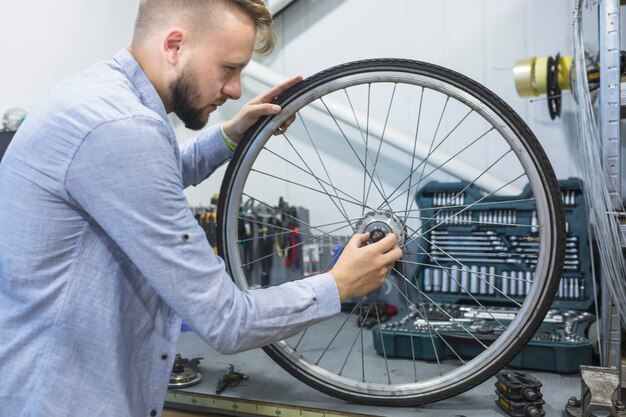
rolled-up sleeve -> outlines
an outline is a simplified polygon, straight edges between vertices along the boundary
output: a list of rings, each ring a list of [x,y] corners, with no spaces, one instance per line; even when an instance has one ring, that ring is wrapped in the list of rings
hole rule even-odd
[[[161,120],[144,117],[107,122],[91,131],[75,154],[67,172],[65,181],[70,200],[87,213],[95,227],[100,227],[142,274],[163,300],[208,343],[221,352],[230,353],[261,346],[287,337],[307,326],[338,313],[340,308],[337,288],[332,276],[324,274],[270,288],[245,292],[237,288],[225,270],[223,261],[213,253],[205,234],[193,216],[183,192],[183,187],[202,179],[229,154],[218,148],[220,141],[201,137],[182,152],[182,171],[166,126]],[[220,134],[218,126],[216,131],[206,131],[204,135]]]

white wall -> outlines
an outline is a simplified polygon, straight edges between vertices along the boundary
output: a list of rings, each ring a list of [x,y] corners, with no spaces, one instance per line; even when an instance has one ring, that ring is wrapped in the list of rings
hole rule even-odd
[[[432,62],[458,71],[487,86],[516,110],[529,125],[544,148],[559,178],[567,178],[578,174],[573,154],[572,137],[575,133],[575,104],[569,92],[564,92],[562,117],[554,121],[550,119],[545,98],[531,100],[519,97],[515,89],[512,69],[517,59],[534,56],[572,55],[573,0],[351,0],[296,0],[277,17],[275,27],[279,42],[276,50],[271,56],[259,58],[261,62],[278,72],[288,76],[300,74],[306,77],[326,68],[349,61],[369,58],[390,57],[406,58]],[[585,25],[594,51],[597,9],[591,1],[584,14]],[[243,86],[256,87],[254,83],[249,82]]]
[[[17,1],[3,0],[0,4],[0,116],[7,109],[13,107],[32,107],[46,92],[51,86],[100,60],[107,59],[130,43],[131,36],[138,0],[117,0],[97,1],[63,0],[56,1],[30,0]]]
[[[576,173],[566,150],[570,124],[550,120],[545,101],[530,102],[517,96],[512,75],[512,68],[517,59],[529,56],[539,56],[571,53],[572,0],[466,0],[389,0],[319,0],[299,0],[278,17],[277,31],[281,40],[279,52],[265,62],[286,74],[301,73],[306,74],[350,60],[379,57],[399,57],[428,61],[454,69],[486,85],[513,107],[529,123],[544,146],[560,177],[565,177]],[[571,111],[569,96],[565,101],[564,111]]]
[[[572,0],[297,0],[278,16],[275,27],[279,41],[276,52],[259,60],[281,74],[309,76],[320,70],[346,61],[376,57],[403,57],[433,62],[461,72],[488,86],[521,114],[539,138],[555,168],[558,177],[563,178],[576,174],[568,137],[573,134],[573,101],[570,95],[564,96],[563,119],[551,121],[548,115],[546,102],[542,100],[532,103],[516,96],[511,69],[518,58],[537,55],[571,54]],[[0,3],[2,54],[0,69],[0,116],[8,107],[32,107],[53,84],[72,75],[98,60],[106,59],[129,43],[138,0],[82,1],[78,0],[36,1],[5,1]],[[207,204],[211,195],[219,191],[221,170],[215,178],[187,192],[191,204]],[[216,121],[233,113],[237,106],[229,105],[211,117]],[[179,127],[181,139],[192,134]],[[244,78],[244,88],[249,85]]]

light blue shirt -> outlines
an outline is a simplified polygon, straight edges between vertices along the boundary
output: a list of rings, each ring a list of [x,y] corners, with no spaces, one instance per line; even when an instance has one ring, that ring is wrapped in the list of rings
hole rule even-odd
[[[332,276],[325,274],[267,289],[241,292],[226,273],[222,260],[214,254],[182,191],[186,186],[198,184],[233,154],[223,142],[219,127],[207,129],[180,149],[158,94],[131,54],[125,49],[108,62],[100,63],[58,86],[26,117],[0,164],[0,416],[20,417],[87,416],[145,417],[161,414],[182,320],[219,352],[230,353],[261,346],[287,337],[309,325],[340,312],[338,289]]]

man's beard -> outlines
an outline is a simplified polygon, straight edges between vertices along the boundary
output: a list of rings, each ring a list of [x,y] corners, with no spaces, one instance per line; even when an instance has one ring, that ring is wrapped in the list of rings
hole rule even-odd
[[[205,110],[194,107],[192,99],[197,96],[197,89],[189,71],[183,70],[180,76],[170,84],[170,90],[171,102],[173,111],[184,124],[186,128],[193,130],[199,130],[203,128],[208,121],[208,117],[203,116]]]

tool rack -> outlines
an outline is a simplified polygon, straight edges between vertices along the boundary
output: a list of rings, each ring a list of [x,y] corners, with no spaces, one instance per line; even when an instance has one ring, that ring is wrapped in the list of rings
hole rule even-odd
[[[463,318],[474,317],[484,312],[483,306],[502,319],[497,321],[487,315],[484,319],[484,329],[474,337],[488,339],[498,335],[500,323],[515,318],[514,302],[522,302],[529,290],[537,260],[539,246],[536,209],[527,186],[519,196],[485,196],[479,188],[466,182],[443,183],[431,182],[422,188],[416,197],[424,232],[417,241],[418,265],[414,278],[417,284],[438,306],[421,303],[420,309],[392,322],[383,324],[373,330],[374,346],[381,355],[433,361],[458,354],[469,359],[482,351],[473,339],[446,317]],[[580,180],[573,178],[559,182],[565,210],[566,230],[566,252],[564,269],[552,308],[531,341],[510,363],[509,367],[556,371],[562,373],[577,373],[581,364],[592,364],[593,347],[585,333],[596,317],[587,311],[593,303],[592,265],[588,256],[589,246],[587,212]],[[429,325],[421,325],[420,317],[434,318],[442,307],[449,313]],[[430,326],[434,326],[439,336],[432,340]]]
[[[417,284],[427,292],[436,294],[436,301],[454,303],[470,302],[474,299],[494,305],[505,305],[510,303],[510,298],[521,301],[528,291],[537,259],[538,241],[537,214],[528,187],[519,196],[495,197],[485,198],[478,188],[463,182],[453,183],[431,183],[426,185],[416,197],[422,218],[427,219],[421,228],[428,231],[418,241],[418,252],[423,254],[416,262],[432,266],[418,269]],[[590,259],[586,256],[589,252],[586,209],[580,181],[576,178],[559,181],[564,200],[567,236],[564,271],[553,308],[587,310],[593,301]],[[464,207],[479,201],[481,203],[470,210]],[[449,209],[441,208],[456,204],[461,207]],[[462,268],[456,260],[468,266]],[[446,196],[459,201],[449,201]]]

